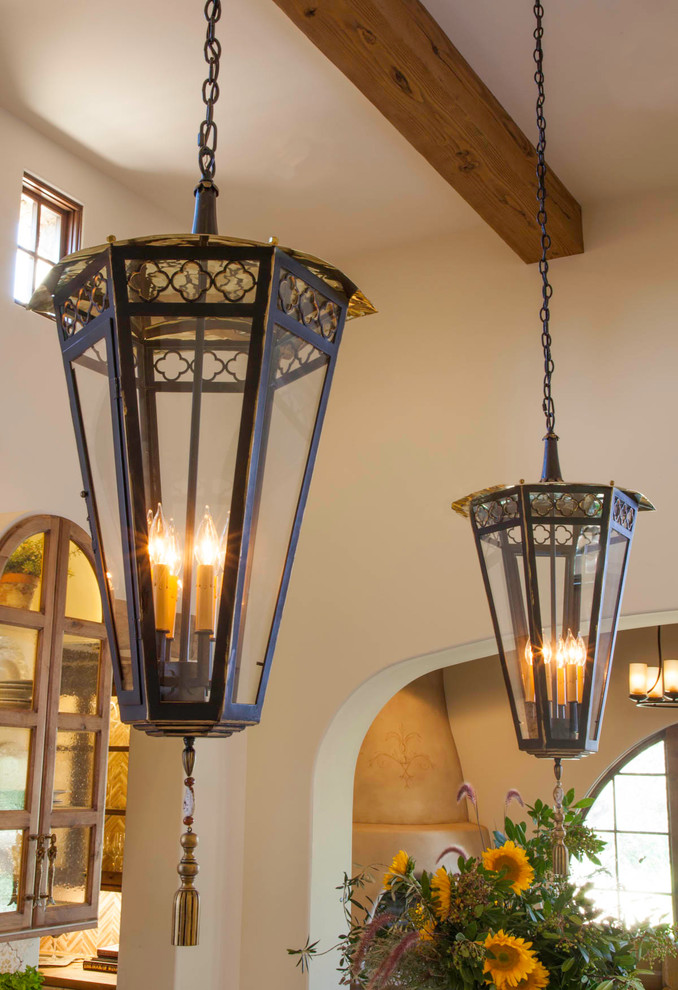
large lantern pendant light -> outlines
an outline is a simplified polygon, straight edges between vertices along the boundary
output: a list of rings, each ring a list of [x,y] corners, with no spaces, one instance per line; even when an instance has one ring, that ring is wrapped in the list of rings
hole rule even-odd
[[[561,774],[561,759],[579,757],[597,750],[610,674],[625,577],[638,510],[654,508],[643,495],[606,483],[564,483],[559,464],[552,383],[553,370],[549,308],[552,291],[549,281],[546,187],[542,3],[534,4],[538,141],[537,150],[538,208],[537,219],[541,232],[541,338],[544,356],[543,409],[546,421],[545,450],[540,482],[493,486],[454,502],[453,508],[471,520],[519,746],[536,757],[555,758],[557,840],[553,864],[558,873],[567,873],[567,856],[564,844]]]
[[[343,272],[315,258],[278,246],[218,236],[216,219],[215,152],[217,141],[214,107],[219,95],[220,45],[215,32],[221,13],[221,0],[207,0],[205,56],[209,71],[202,90],[206,111],[199,137],[200,180],[197,187],[193,233],[116,241],[70,255],[55,266],[28,306],[56,316],[78,448],[122,720],[152,734],[184,737],[185,805],[181,889],[176,896],[173,941],[179,945],[197,945],[198,929],[193,789],[194,737],[227,736],[259,721],[339,345],[346,319],[375,311]]]

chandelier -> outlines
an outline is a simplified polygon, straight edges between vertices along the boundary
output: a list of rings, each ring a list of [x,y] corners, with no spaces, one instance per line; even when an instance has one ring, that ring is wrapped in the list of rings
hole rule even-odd
[[[213,111],[219,95],[220,44],[215,33],[221,13],[221,0],[210,0],[205,4],[207,77],[201,89],[206,113],[199,132],[199,172],[192,233],[109,242],[65,257],[53,268],[27,307],[56,317],[122,720],[153,735],[184,737],[185,786],[183,852],[173,925],[173,944],[196,945],[198,938],[193,780],[195,736],[227,736],[259,722],[337,356],[346,319],[375,312],[372,306],[341,271],[314,257],[279,246],[217,235],[215,160],[218,133]]]
[[[656,665],[651,665],[645,662],[633,662],[629,664],[629,697],[639,707],[657,707],[674,708],[678,707],[678,659],[664,659],[662,647],[662,627],[658,623],[657,630],[657,653],[658,661]]]
[[[639,511],[654,508],[643,495],[611,484],[565,482],[561,476],[552,383],[554,369],[550,328],[549,237],[547,227],[545,91],[543,65],[543,5],[534,4],[537,101],[537,220],[541,233],[541,341],[544,360],[543,403],[546,426],[542,474],[539,482],[492,486],[453,503],[453,508],[471,521],[519,747],[538,757],[555,759],[557,840],[553,862],[558,873],[567,873],[567,855],[564,843],[561,774],[561,759],[580,757],[598,748],[629,554]]]

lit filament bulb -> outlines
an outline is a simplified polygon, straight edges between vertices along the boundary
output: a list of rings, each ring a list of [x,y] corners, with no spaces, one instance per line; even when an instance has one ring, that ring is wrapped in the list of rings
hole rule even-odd
[[[524,658],[525,664],[523,668],[523,679],[525,691],[525,700],[529,702],[535,701],[534,662],[535,654],[530,641],[528,638],[524,650]],[[541,655],[546,666],[545,670],[548,698],[550,701],[552,696],[551,675],[550,665],[552,657],[552,651],[550,642],[544,641],[541,648],[537,648],[536,653]]]
[[[583,691],[587,654],[587,650],[583,639],[580,634],[575,638],[572,632],[570,628],[562,647],[563,659],[566,666],[567,690],[567,701],[581,703],[583,699]]]
[[[217,581],[221,561],[220,540],[208,506],[205,507],[203,518],[197,532],[194,547],[194,554],[197,562],[196,585],[196,632],[213,632]]]
[[[152,568],[153,588],[156,630],[164,632],[172,639],[174,633],[179,584],[178,576],[181,565],[181,552],[173,520],[167,525],[160,502],[154,516],[150,509],[148,514],[149,530],[149,556]]]

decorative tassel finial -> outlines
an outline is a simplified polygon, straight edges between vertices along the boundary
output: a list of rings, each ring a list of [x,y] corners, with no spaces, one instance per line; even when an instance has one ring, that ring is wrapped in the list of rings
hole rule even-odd
[[[199,938],[199,893],[193,885],[200,868],[194,855],[199,839],[192,829],[195,806],[193,769],[195,761],[194,737],[185,737],[182,760],[186,775],[183,808],[183,823],[187,828],[180,838],[183,854],[177,870],[181,880],[181,888],[175,893],[173,909],[172,944],[179,946],[197,946]]]
[[[564,793],[561,781],[562,771],[561,758],[554,759],[554,769],[556,784],[553,794],[554,800],[554,820],[555,824],[553,832],[554,839],[553,848],[553,869],[556,876],[566,877],[569,872],[569,855],[565,843],[565,836],[563,802]]]

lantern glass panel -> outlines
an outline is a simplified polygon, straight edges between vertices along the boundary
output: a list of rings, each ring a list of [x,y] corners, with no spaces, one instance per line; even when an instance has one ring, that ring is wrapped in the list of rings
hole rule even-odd
[[[598,739],[602,722],[605,698],[605,690],[608,680],[614,645],[614,637],[621,600],[622,587],[630,541],[626,535],[612,528],[609,536],[606,567],[606,572],[598,634],[597,660],[593,680],[590,710],[592,714],[591,735],[593,739]]]
[[[90,467],[94,501],[100,530],[101,548],[111,604],[111,611],[121,668],[122,688],[127,691],[134,687],[129,639],[128,615],[122,552],[123,544],[118,503],[116,465],[120,459],[116,457],[112,423],[108,345],[105,339],[100,339],[72,362],[75,383],[81,414],[82,429]]]
[[[280,326],[274,326],[271,347],[271,356],[265,393],[262,393],[263,409],[261,456],[253,505],[252,525],[245,585],[240,645],[236,661],[234,698],[237,703],[256,704],[289,545],[310,453],[329,362],[328,355]]]
[[[149,521],[149,550],[153,588],[154,617],[161,669],[160,700],[175,702],[206,701],[209,694],[218,617],[218,603],[222,588],[226,547],[253,323],[250,317],[162,318],[134,317],[131,322],[135,354],[137,394],[142,447],[145,507]]]
[[[534,671],[533,659],[529,651],[529,640],[527,614],[525,604],[525,581],[523,545],[520,525],[517,523],[507,528],[483,534],[480,541],[488,581],[490,585],[495,617],[499,630],[506,674],[509,678],[519,731],[523,739],[536,739],[540,737],[536,717]]]

